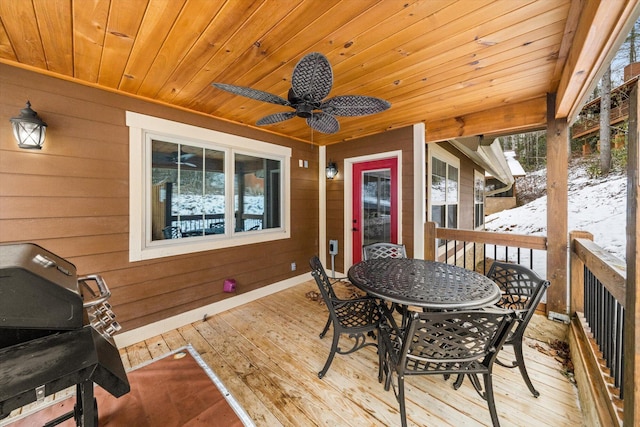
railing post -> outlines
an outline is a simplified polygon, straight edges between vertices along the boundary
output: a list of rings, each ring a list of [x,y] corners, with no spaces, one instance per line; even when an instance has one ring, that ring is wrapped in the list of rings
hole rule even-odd
[[[630,107],[628,130],[627,194],[627,224],[626,231],[627,247],[626,251],[627,273],[624,336],[624,376],[627,380],[623,386],[624,390],[624,426],[638,425],[640,421],[640,354],[638,350],[640,346],[640,292],[638,288],[640,281],[640,250],[637,240],[639,232],[640,214],[640,179],[639,175],[640,161],[640,132],[639,128],[640,116],[639,102],[640,97],[639,82],[635,80],[629,97]]]
[[[569,314],[572,315],[576,312],[584,312],[584,264],[579,257],[575,255],[575,239],[582,238],[593,241],[593,236],[591,233],[584,231],[572,231],[569,233],[570,243],[570,308]]]
[[[424,259],[434,261],[436,260],[436,222],[426,222],[424,230],[425,230],[424,243]]]
[[[552,283],[547,292],[547,314],[551,317],[561,317],[566,316],[567,306],[567,286],[568,226],[568,158],[569,146],[568,123],[566,118],[556,118],[556,93],[547,95],[547,240],[547,279]]]

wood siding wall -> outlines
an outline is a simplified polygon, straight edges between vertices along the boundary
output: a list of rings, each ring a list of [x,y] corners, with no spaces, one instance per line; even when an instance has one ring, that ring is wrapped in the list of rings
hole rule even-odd
[[[406,246],[408,256],[413,256],[413,167],[413,127],[409,126],[404,128],[338,144],[328,145],[326,152],[327,158],[336,162],[340,171],[344,170],[344,159],[391,151],[402,150],[402,199],[401,203],[402,215],[402,241]],[[338,248],[344,248],[344,174],[340,173],[334,180],[327,180],[327,204],[327,238],[338,238]],[[337,271],[345,271],[344,260],[344,251],[340,251],[335,260],[335,267]],[[327,248],[327,258],[330,258]]]
[[[308,259],[318,251],[318,150],[308,144],[159,105],[0,64],[0,243],[33,242],[74,263],[79,274],[101,274],[112,290],[111,303],[125,331],[230,297],[221,291],[224,278],[236,278],[238,295],[309,271]],[[129,131],[125,124],[126,110],[256,139],[292,148],[291,185],[291,239],[132,263],[128,261],[129,201]],[[48,125],[46,145],[41,151],[19,149],[12,135],[9,118],[17,115],[27,100]],[[309,160],[309,168],[298,168],[298,159]],[[290,262],[297,262],[298,270],[291,273]]]

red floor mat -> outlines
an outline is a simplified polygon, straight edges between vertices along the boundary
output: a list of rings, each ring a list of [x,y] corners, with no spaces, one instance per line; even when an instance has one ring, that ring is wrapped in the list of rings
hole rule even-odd
[[[220,391],[212,379],[186,349],[127,373],[131,389],[129,393],[119,398],[114,397],[96,385],[94,390],[98,405],[99,427],[135,426],[140,427],[171,426],[223,426],[227,427],[244,426],[242,421]],[[17,420],[8,426],[12,427],[40,426],[59,416],[73,410],[76,396],[54,404],[28,416]],[[75,427],[75,421],[71,419],[59,425],[66,427]]]

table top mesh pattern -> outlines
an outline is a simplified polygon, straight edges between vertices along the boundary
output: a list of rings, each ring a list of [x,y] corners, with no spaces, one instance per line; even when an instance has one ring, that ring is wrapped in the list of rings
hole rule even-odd
[[[384,258],[364,261],[353,266],[349,271],[349,279],[358,287],[374,295],[402,304],[429,307],[442,307],[461,308],[480,307],[492,304],[499,299],[500,294],[498,288],[493,281],[478,273],[459,267],[438,262],[414,259],[396,259]]]

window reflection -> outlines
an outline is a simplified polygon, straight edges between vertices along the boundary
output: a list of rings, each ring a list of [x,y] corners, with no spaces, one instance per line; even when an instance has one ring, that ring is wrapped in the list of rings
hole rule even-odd
[[[391,169],[382,169],[380,170],[364,172],[362,176],[362,222],[363,245],[381,242],[391,242]]]
[[[233,199],[225,193],[226,183],[232,171],[225,171],[225,151],[211,149],[166,141],[152,140],[152,240],[187,238],[214,235],[222,235],[281,227],[282,216],[281,195],[281,175],[282,161],[243,154],[234,153]],[[233,218],[226,218],[226,207],[233,203],[234,211]]]
[[[234,185],[234,205],[235,209],[234,228],[236,232],[241,232],[264,229],[277,228],[281,226],[280,208],[281,204],[281,188],[280,183],[281,161],[241,154],[235,154],[234,161],[235,174]]]
[[[210,149],[163,141],[152,140],[152,240],[172,239],[225,233],[225,185],[224,152]]]
[[[432,156],[431,165],[431,220],[436,223],[438,227],[449,228],[458,228],[458,204],[459,182],[459,168],[445,161]],[[438,238],[438,246],[444,245],[444,241]]]

